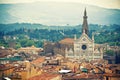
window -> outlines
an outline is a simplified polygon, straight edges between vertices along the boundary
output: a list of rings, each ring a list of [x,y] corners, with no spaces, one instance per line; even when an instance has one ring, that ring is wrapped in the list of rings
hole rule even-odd
[[[87,49],[87,46],[86,45],[82,45],[82,49],[85,50]]]

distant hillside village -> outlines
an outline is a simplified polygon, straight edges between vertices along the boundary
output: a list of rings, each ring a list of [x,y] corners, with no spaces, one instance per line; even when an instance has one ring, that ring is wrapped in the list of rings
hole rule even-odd
[[[13,37],[14,41],[10,41],[11,43],[9,44],[10,48],[5,48],[4,46],[0,46],[0,80],[119,80],[120,78],[120,47],[115,45],[116,46],[110,46],[109,44],[105,43],[96,43],[95,33],[93,33],[90,36],[90,32],[87,20],[87,13],[86,8],[84,11],[83,22],[81,30],[81,36],[79,32],[79,38],[78,35],[74,34],[74,36],[70,37],[68,36],[58,41],[52,41],[52,42],[45,40],[43,40],[43,44],[40,48],[41,43],[37,43],[39,41],[35,39],[34,39],[38,45],[40,47],[34,47],[37,45],[33,45],[31,40],[30,42],[28,41],[30,45],[28,46],[21,47],[20,44],[14,43],[17,37]],[[7,41],[8,37],[3,37]],[[20,46],[20,47],[15,48],[15,45]],[[29,40],[29,36],[25,36]],[[28,31],[32,33],[32,30]],[[65,34],[62,31],[61,34]],[[21,44],[26,44],[23,40],[24,43]],[[6,43],[8,43],[7,42],[3,42]],[[57,35],[56,38],[57,40]]]

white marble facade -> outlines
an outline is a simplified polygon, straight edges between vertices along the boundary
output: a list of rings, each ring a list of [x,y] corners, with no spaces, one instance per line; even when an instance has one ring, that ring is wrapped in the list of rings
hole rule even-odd
[[[65,57],[68,58],[69,58],[84,59],[88,61],[100,59],[103,59],[103,47],[105,47],[100,45],[102,44],[95,44],[94,41],[94,35],[92,36],[92,40],[88,35],[88,31],[89,33],[88,29],[87,18],[87,13],[85,8],[83,19],[85,20],[83,20],[82,33],[81,37],[77,39],[75,36],[73,44],[74,47],[74,50],[70,49],[68,50],[66,47],[65,53]]]

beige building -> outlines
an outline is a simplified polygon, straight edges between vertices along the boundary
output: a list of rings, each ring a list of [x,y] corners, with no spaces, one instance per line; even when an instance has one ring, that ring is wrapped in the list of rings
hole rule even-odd
[[[43,51],[43,48],[36,48],[34,45],[30,47],[23,47],[18,49],[18,52],[23,52],[30,53],[37,54],[42,51]]]
[[[82,33],[81,37],[77,39],[75,35],[73,42],[74,49],[71,48],[71,49],[66,48],[65,53],[65,57],[68,58],[80,59],[90,61],[92,60],[103,59],[103,51],[105,47],[105,46],[102,45],[104,44],[98,44],[94,43],[94,35],[92,35],[92,40],[89,36],[89,33],[87,19],[87,13],[85,8],[83,19],[82,32]]]

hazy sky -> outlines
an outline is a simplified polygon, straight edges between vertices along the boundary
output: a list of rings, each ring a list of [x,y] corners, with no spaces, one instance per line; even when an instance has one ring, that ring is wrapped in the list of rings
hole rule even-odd
[[[51,2],[49,1],[60,2],[78,2],[87,4],[96,5],[101,7],[110,8],[115,8],[120,9],[120,0],[0,0],[0,3],[24,3],[28,2],[26,3],[30,2],[43,1],[49,2],[47,1]]]

